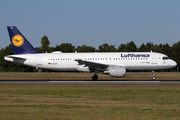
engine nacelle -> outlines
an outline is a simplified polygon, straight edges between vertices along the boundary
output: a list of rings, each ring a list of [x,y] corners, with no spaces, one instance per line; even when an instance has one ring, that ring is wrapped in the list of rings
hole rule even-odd
[[[124,67],[114,66],[116,67],[111,67],[109,68],[109,72],[110,76],[115,77],[125,77],[126,75],[126,68]]]

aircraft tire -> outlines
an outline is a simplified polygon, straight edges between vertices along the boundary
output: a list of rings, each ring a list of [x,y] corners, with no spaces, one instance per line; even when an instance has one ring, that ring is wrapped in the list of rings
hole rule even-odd
[[[152,80],[156,80],[156,77],[154,76],[153,75]]]
[[[93,82],[94,81],[98,80],[98,76],[96,75],[95,74],[92,78]]]

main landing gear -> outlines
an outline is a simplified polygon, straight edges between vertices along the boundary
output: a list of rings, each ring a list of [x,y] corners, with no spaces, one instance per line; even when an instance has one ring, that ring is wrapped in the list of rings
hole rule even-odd
[[[152,80],[156,80],[155,74],[153,70],[152,73]]]
[[[92,80],[94,81],[98,80],[98,76],[96,74],[92,76]]]
[[[100,72],[96,70],[95,69],[94,74],[92,77],[93,82],[94,81],[98,80],[98,75],[96,75]]]

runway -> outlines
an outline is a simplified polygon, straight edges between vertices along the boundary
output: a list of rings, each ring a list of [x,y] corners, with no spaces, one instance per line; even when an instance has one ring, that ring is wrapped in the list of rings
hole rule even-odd
[[[180,80],[158,80],[154,81],[150,80],[116,80],[118,81],[112,80],[101,80],[97,81],[83,80],[0,80],[0,84],[8,84],[25,85],[180,85]]]

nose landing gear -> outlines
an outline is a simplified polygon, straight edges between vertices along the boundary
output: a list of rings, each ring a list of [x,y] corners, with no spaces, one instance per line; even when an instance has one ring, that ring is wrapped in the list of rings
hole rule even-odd
[[[156,80],[155,74],[153,70],[152,73],[152,80]]]

